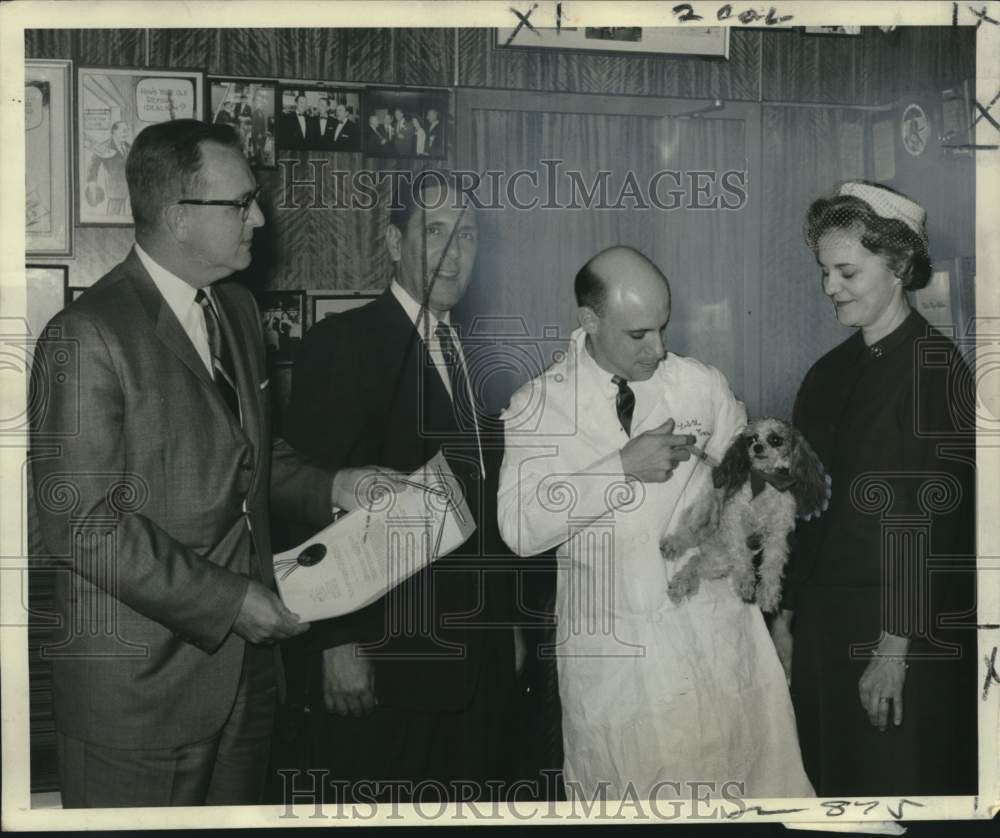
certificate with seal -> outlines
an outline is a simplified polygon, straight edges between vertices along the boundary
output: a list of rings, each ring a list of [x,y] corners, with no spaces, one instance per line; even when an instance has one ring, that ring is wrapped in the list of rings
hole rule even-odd
[[[465,542],[476,528],[459,483],[442,455],[438,453],[406,480],[404,489],[393,494],[377,491],[377,482],[373,482],[366,505],[349,513],[297,547],[275,555],[274,568],[279,593],[285,605],[304,621],[332,618],[355,611],[371,603],[431,562],[447,554]]]

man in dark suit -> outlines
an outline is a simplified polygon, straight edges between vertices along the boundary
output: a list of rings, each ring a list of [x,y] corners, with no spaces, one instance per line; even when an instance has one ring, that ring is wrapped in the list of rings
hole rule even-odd
[[[342,104],[338,104],[335,111],[336,120],[334,126],[332,141],[332,148],[337,151],[357,151],[359,147],[358,143],[359,135],[356,123],[350,119],[346,106]]]
[[[481,800],[496,792],[486,781],[506,781],[503,726],[512,691],[514,656],[505,591],[485,569],[495,564],[495,490],[485,490],[490,455],[462,351],[449,315],[468,287],[479,242],[475,210],[458,202],[454,183],[427,176],[421,181],[422,210],[404,180],[386,232],[386,244],[395,269],[391,287],[371,304],[323,320],[306,334],[293,377],[286,438],[297,450],[331,469],[358,464],[375,457],[398,472],[413,472],[441,450],[460,482],[478,528],[465,544],[417,574],[369,608],[347,618],[318,622],[302,640],[323,655],[315,685],[315,713],[328,709],[323,764],[331,779],[349,784],[332,792],[341,800],[362,795],[351,784],[363,779],[380,785],[373,792],[379,800],[409,800],[420,780],[437,784],[426,793],[455,798],[460,780],[475,783],[473,794]]]
[[[375,151],[380,153],[382,149],[389,141],[388,134],[381,123],[377,114],[371,114],[368,119],[368,129],[366,138],[367,148],[369,152]]]
[[[424,150],[426,155],[437,158],[443,156],[443,128],[440,121],[438,111],[433,108],[427,110],[427,122],[425,146]]]
[[[268,504],[288,509],[313,531],[332,520],[332,506],[354,505],[354,483],[372,471],[331,473],[307,463],[282,442],[271,440],[268,385],[259,314],[249,290],[220,280],[250,265],[253,231],[265,222],[255,199],[258,189],[232,127],[178,119],[148,127],[136,138],[125,169],[135,218],[135,246],[125,259],[51,322],[37,349],[31,377],[35,393],[45,395],[32,427],[32,494],[42,545],[36,559],[59,567],[55,599],[66,637],[51,649],[61,792],[64,808],[256,803],[262,791],[281,669],[274,644],[308,629],[275,595]]]
[[[295,110],[282,114],[280,141],[281,147],[288,149],[306,149],[315,147],[317,140],[317,118],[308,113],[307,100],[305,94],[299,94],[295,100]]]

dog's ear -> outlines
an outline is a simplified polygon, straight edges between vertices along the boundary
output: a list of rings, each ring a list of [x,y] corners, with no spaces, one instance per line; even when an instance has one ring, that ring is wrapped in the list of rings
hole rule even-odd
[[[791,474],[793,481],[790,490],[795,498],[797,516],[806,520],[818,516],[828,508],[831,492],[831,479],[819,458],[799,431],[793,428],[794,448],[792,453]]]
[[[741,430],[730,444],[720,464],[712,470],[713,482],[716,488],[724,488],[727,499],[743,485],[748,478],[751,466],[747,438]]]

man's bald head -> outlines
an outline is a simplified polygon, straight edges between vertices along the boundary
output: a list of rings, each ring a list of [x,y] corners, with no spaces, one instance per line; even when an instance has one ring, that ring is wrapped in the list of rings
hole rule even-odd
[[[669,306],[669,285],[665,276],[654,263],[639,251],[625,246],[614,246],[597,253],[580,269],[575,278],[574,289],[578,306],[590,308],[599,316],[603,315],[610,298],[620,299],[624,296],[638,296],[645,299],[660,297],[664,292]]]
[[[645,380],[653,374],[665,355],[663,335],[670,316],[670,292],[667,279],[651,260],[630,247],[615,246],[599,253],[587,262],[577,275],[575,282],[579,321],[586,333],[588,350],[603,370],[629,380]]]

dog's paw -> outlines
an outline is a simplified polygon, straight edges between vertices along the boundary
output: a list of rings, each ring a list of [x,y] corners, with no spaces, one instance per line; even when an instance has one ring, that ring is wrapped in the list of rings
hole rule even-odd
[[[683,549],[679,543],[672,537],[666,537],[660,544],[660,551],[663,558],[668,561],[674,561],[682,554]]]
[[[682,569],[669,581],[667,592],[669,597],[674,604],[679,604],[684,599],[692,596],[697,593],[699,586],[699,578],[697,573],[691,571],[689,564]]]
[[[744,574],[734,577],[733,581],[736,591],[743,601],[748,602],[754,602],[756,595],[756,577],[752,572],[748,574]]]
[[[780,601],[780,590],[776,589],[771,586],[766,586],[762,584],[757,591],[757,603],[763,612],[768,613],[775,613],[778,609]]]

